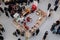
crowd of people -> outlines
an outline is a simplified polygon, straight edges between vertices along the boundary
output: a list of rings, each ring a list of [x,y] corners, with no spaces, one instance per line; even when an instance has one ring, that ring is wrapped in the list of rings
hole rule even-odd
[[[4,7],[4,10],[1,6],[0,8],[0,10],[2,13],[6,13],[4,14],[9,18],[11,16],[13,18],[14,18],[14,14],[17,13],[21,16],[19,17],[22,17],[22,10],[25,10],[25,6],[28,5],[32,2],[34,2],[34,0],[27,0],[29,1],[25,0],[26,1],[20,0],[21,1],[17,0],[19,1],[12,1],[8,3],[6,1],[5,5],[8,5],[8,9],[7,7]],[[56,30],[56,28],[60,23],[60,21],[58,19],[55,24],[54,22],[50,30],[54,33],[59,34],[60,34],[60,25]],[[51,9],[51,3],[48,3],[48,7],[47,10],[51,11],[49,12],[53,11],[57,11],[58,7],[59,0],[56,0],[54,6],[55,6],[54,9]],[[25,36],[25,32],[23,31],[24,32],[20,32],[17,28],[15,32],[13,32],[14,37],[15,36],[18,37],[19,35],[24,36]],[[5,29],[3,28],[4,27],[0,28],[0,39],[3,40],[4,40],[4,37],[3,37],[1,32],[5,32]],[[32,36],[38,35],[38,34],[40,31],[39,27],[35,32],[32,33]],[[48,34],[48,31],[46,31],[43,37],[43,40],[45,40]],[[32,11],[31,12],[36,10],[37,6],[38,5],[34,6],[33,4]],[[37,0],[38,4],[40,1],[41,0]],[[21,40],[21,38],[18,38],[18,40]],[[27,5],[24,5],[24,1],[26,4]],[[21,7],[19,6],[21,3]],[[27,13],[26,15],[23,16],[26,17]],[[31,32],[30,29],[29,32]],[[49,16],[51,15],[50,13]],[[29,21],[28,18],[27,20]],[[22,6],[23,4],[24,6]],[[22,21],[21,23],[23,23]],[[1,5],[1,2],[0,4]],[[33,10],[33,8],[34,8],[34,9]],[[9,15],[10,13],[10,16]],[[24,19],[24,21],[25,21],[25,20]],[[3,25],[0,25],[1,26]],[[32,26],[32,28],[33,28],[33,27]],[[28,30],[28,29],[27,28],[27,30]]]
[[[57,11],[57,9],[59,5],[58,6],[59,0],[56,0],[54,4],[54,6],[55,6],[53,10],[56,11]],[[51,7],[51,3],[49,3],[48,6],[47,10],[49,10]]]
[[[35,11],[37,7],[37,2],[39,3],[39,0],[35,0],[35,1],[34,0],[28,0],[28,1],[27,0],[24,1],[24,0],[18,0],[17,2],[16,1],[5,2],[5,4],[7,6],[8,5],[8,7],[4,7],[4,8],[0,7],[0,10],[2,13],[5,13],[6,16],[9,18],[11,16],[12,18],[14,18],[14,14],[17,13],[20,15],[20,17],[22,17],[22,11],[25,10],[25,6],[28,5],[33,2],[33,5],[32,5],[32,11]],[[15,32],[13,32],[13,34],[14,36],[18,37],[18,35],[24,36],[24,34],[25,32],[23,31],[23,32],[20,32],[17,28]],[[39,32],[39,29],[36,30],[36,32],[32,33],[32,36],[34,36],[35,34],[38,35]],[[30,20],[29,19],[32,19],[29,17],[27,18],[27,21],[29,22]],[[27,14],[23,16],[26,17]],[[18,40],[21,40],[19,37]],[[25,5],[24,5],[24,2],[25,2]],[[1,3],[0,5],[2,5]],[[20,6],[20,4],[22,5]],[[23,22],[21,22],[22,24]],[[27,29],[29,29],[26,27]],[[36,1],[38,1],[36,2]],[[35,5],[36,4],[36,6]],[[3,30],[2,30],[3,31]]]
[[[52,4],[50,3],[48,3],[48,7],[47,10],[49,10],[49,14],[48,17],[50,17],[52,13],[51,11],[56,11],[57,11],[57,10],[59,6],[59,0],[56,0],[54,4],[55,7],[53,8],[51,8]],[[52,9],[53,10],[51,10],[51,9]]]
[[[0,10],[3,14],[4,12],[6,16],[9,17],[9,13],[11,17],[14,18],[13,16],[16,12],[20,14],[21,16],[22,14],[22,10],[26,8],[25,7],[24,5],[23,7],[24,3],[25,3],[26,6],[26,4],[29,5],[26,3],[24,1],[21,3],[21,6],[19,6],[20,4],[17,2],[14,1],[10,3],[9,4],[6,2],[8,5],[8,9],[7,7],[2,8],[1,6],[0,9]],[[33,6],[32,4],[32,9],[33,11],[36,10],[37,7],[35,5],[37,2],[32,0],[29,0],[29,2],[34,2]],[[39,0],[38,1],[39,4]],[[1,3],[0,5],[2,5]],[[15,2],[15,3],[14,4],[14,2]],[[6,6],[7,6],[7,5],[6,5]]]
[[[14,33],[13,31],[13,35],[16,37],[20,36],[20,35],[24,37],[25,35],[25,31],[22,31],[22,32],[17,29],[16,30]],[[31,33],[31,30],[28,31],[32,34],[32,37],[35,36],[37,36],[39,34],[40,30],[41,29],[37,29],[36,31]],[[22,39],[20,38],[19,38],[17,39]]]

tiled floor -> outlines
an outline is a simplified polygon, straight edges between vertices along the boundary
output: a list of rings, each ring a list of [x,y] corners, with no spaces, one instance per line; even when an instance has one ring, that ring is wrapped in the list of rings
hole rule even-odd
[[[44,34],[45,31],[48,31],[49,33],[47,38],[45,39],[48,40],[60,40],[60,35],[52,34],[52,32],[50,30],[51,26],[54,22],[60,18],[60,8],[58,8],[58,10],[56,12],[54,11],[51,17],[46,19],[46,21],[41,25],[39,29],[40,29],[40,31],[38,35],[34,37],[32,37],[28,40],[42,40],[42,38]],[[12,34],[16,29],[13,23],[12,22],[12,18],[7,18],[3,13],[0,17],[0,23],[3,24],[4,27],[6,31],[3,33],[4,39],[5,40],[17,40],[19,37],[23,40],[25,40],[25,38],[20,36],[18,37],[13,36]],[[43,10],[47,13],[47,7],[48,3],[51,3],[52,4],[52,8],[54,8],[54,1],[56,0],[41,0],[38,7],[39,8]]]

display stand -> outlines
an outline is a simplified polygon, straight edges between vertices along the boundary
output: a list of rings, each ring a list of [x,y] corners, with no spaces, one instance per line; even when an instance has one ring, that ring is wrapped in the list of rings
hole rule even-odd
[[[29,40],[29,38],[33,35],[31,34],[33,32],[37,30],[42,24],[46,19],[47,17],[47,13],[46,13],[40,9],[35,12],[39,14],[37,14],[39,17],[36,22],[34,26],[33,25],[33,29],[29,29],[31,30],[31,33],[29,32],[30,31],[25,29],[27,28],[24,28],[23,24],[21,25],[17,22],[15,20],[13,21],[17,28],[18,29],[21,31],[23,28],[25,32],[25,40]]]

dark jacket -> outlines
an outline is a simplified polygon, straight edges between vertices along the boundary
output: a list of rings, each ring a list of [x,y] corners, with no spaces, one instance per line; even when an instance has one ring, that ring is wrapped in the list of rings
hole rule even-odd
[[[36,31],[36,34],[37,36],[40,30],[38,28]]]
[[[56,6],[58,4],[59,0],[56,0],[54,5]]]
[[[20,31],[17,29],[16,31],[18,35],[20,35]]]
[[[54,11],[56,11],[58,7],[59,6],[55,6]]]
[[[0,40],[4,40],[3,36],[0,36]]]
[[[56,25],[57,27],[56,23],[54,23],[51,28],[50,30],[53,31],[55,28]]]
[[[46,31],[43,37],[44,40],[45,40],[48,34],[48,32]]]

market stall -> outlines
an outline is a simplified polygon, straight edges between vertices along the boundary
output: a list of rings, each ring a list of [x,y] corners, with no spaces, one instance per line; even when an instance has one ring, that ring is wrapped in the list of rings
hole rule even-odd
[[[19,29],[21,31],[25,31],[26,40],[27,39],[31,37],[33,32],[37,30],[35,29],[38,29],[46,19],[47,17],[47,13],[46,13],[42,10],[40,9],[36,11],[36,15],[40,16],[39,17],[35,23],[33,27],[34,28],[30,28],[25,24],[26,25],[22,24],[21,24],[14,19],[13,23],[16,25],[17,29]],[[18,17],[18,16],[17,15],[17,17]],[[30,32],[29,33],[29,31],[30,31]],[[27,34],[28,34],[28,35],[27,36]]]

